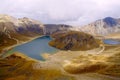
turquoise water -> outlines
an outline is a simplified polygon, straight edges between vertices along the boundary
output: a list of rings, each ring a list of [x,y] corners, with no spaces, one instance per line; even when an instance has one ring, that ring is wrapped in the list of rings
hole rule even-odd
[[[105,40],[104,41],[105,44],[115,45],[120,44],[120,42],[115,40],[107,39]]]
[[[44,36],[39,38],[38,38],[32,41],[25,44],[23,44],[14,48],[15,51],[18,51],[25,54],[30,57],[33,58],[40,60],[44,60],[41,56],[41,54],[45,53],[49,53],[52,54],[58,51],[57,49],[52,47],[48,45],[48,42],[52,39],[48,36]]]

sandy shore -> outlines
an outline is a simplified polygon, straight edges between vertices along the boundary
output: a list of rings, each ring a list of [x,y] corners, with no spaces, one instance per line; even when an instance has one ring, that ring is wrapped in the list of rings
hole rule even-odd
[[[19,52],[15,52],[14,55],[22,58],[28,61],[32,61],[31,60],[36,62],[40,61],[33,58],[29,57],[28,56],[24,54]]]

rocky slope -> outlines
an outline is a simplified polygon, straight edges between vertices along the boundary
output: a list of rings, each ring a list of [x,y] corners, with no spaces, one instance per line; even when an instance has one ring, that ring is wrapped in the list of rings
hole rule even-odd
[[[89,33],[89,34],[98,35],[105,35],[114,33],[119,32],[120,32],[120,19],[116,19],[111,17],[106,17],[106,18],[98,20],[94,22],[87,25],[83,26],[79,28],[78,29],[78,30]]]
[[[31,36],[33,34],[34,34],[43,35],[44,33],[44,25],[38,21],[24,17],[24,18],[17,19],[19,20],[19,27],[17,28],[17,32],[23,34],[23,33],[27,34]],[[29,34],[30,33],[32,34]],[[33,36],[34,36],[35,35],[33,35]]]
[[[92,49],[98,47],[99,47],[98,41],[92,36],[88,34],[81,32],[73,31],[69,31],[71,32],[59,33],[57,35],[55,34],[52,36],[56,39],[54,39],[49,43],[50,45],[59,49],[66,50],[87,50]]]
[[[0,32],[2,32],[6,34],[11,33],[20,34],[30,36],[34,36],[34,34],[44,34],[49,35],[56,32],[61,31],[65,31],[70,30],[71,27],[72,29],[72,26],[63,24],[47,24],[43,25],[40,21],[34,20],[26,17],[17,19],[18,18],[13,17],[8,15],[0,14]]]
[[[38,21],[24,17],[25,18],[20,18],[18,19],[11,16],[5,15],[0,15],[0,32],[4,32],[5,34],[9,33],[10,35],[10,33],[21,34],[26,33],[23,35],[28,34],[30,37],[29,31],[30,33],[39,34],[43,34],[43,28],[44,28],[43,24]]]

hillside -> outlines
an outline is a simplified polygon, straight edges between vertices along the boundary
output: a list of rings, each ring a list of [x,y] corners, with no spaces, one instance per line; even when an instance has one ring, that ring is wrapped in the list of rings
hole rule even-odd
[[[19,34],[24,35],[22,34],[29,36],[35,36],[31,34],[43,34],[43,28],[44,28],[43,24],[38,21],[24,17],[25,18],[20,18],[18,19],[14,17],[7,15],[0,15],[0,32],[3,32],[7,34],[7,33],[11,34],[11,33],[15,34]]]
[[[99,44],[97,40],[92,36],[88,34],[82,32],[72,31],[68,31],[70,32],[61,33],[57,33],[53,35],[53,37],[54,39],[48,44],[59,49],[64,50],[87,50],[99,47]]]
[[[0,51],[1,53],[3,49],[11,45],[17,44],[16,40],[12,39],[11,39],[6,35],[4,33],[0,33]]]

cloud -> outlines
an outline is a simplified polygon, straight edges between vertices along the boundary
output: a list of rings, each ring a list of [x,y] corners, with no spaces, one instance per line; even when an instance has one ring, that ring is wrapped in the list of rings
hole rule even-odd
[[[82,25],[87,24],[96,20],[99,19],[109,16],[117,18],[118,17],[120,17],[120,11],[119,9],[120,5],[120,1],[118,0],[3,0],[0,4],[0,13],[3,14],[8,14],[17,17],[24,17],[24,16],[39,20],[43,22],[44,23],[60,23],[67,24],[78,25]]]

